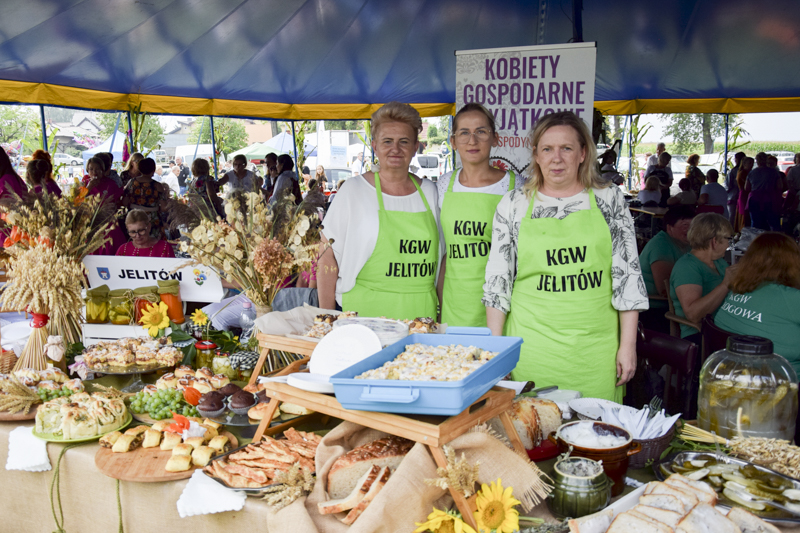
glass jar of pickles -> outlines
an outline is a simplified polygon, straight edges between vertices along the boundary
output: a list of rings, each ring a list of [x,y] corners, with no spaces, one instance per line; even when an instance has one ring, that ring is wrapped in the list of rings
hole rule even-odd
[[[109,286],[103,285],[86,291],[85,306],[85,313],[86,323],[93,324],[100,324],[108,322],[109,316]]]
[[[117,325],[127,325],[132,323],[133,319],[133,311],[132,292],[128,289],[117,289],[109,291],[109,308],[108,315],[111,322]]]
[[[728,439],[738,436],[784,439],[790,441],[794,438],[796,417],[798,409],[798,378],[790,363],[783,357],[773,353],[773,343],[768,339],[752,336],[733,336],[728,339],[726,349],[715,352],[707,360],[701,369],[698,403],[698,423],[701,428]]]
[[[225,374],[232,382],[238,379],[237,371],[232,366],[229,354],[221,351],[217,350],[212,362],[212,369],[215,374]]]
[[[211,369],[213,365],[213,361],[217,347],[215,343],[208,341],[200,341],[195,344],[196,354],[194,367],[198,369],[205,367]]]

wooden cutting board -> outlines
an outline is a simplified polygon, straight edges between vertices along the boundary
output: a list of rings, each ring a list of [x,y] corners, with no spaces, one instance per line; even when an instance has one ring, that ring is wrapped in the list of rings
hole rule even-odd
[[[26,415],[22,411],[12,414],[7,411],[0,411],[0,422],[5,421],[20,421],[31,420],[35,419],[39,404],[34,404]]]
[[[100,447],[95,456],[95,464],[102,473],[112,478],[125,481],[142,482],[159,482],[180,480],[189,478],[198,467],[192,466],[189,470],[182,472],[169,472],[165,470],[166,465],[172,454],[172,451],[166,451],[159,448],[143,448],[141,446],[130,452],[124,453],[113,453],[110,448]],[[227,431],[223,431],[219,434],[228,437],[232,448],[238,447],[238,441],[234,435]]]

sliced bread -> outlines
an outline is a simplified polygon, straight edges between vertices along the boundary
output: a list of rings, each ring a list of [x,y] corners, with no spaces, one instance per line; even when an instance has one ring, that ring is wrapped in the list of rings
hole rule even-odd
[[[665,483],[674,487],[692,491],[697,496],[700,501],[707,503],[712,506],[716,505],[718,497],[716,491],[709,485],[702,481],[693,480],[679,474],[674,474],[665,480]]]
[[[371,485],[364,497],[347,515],[342,521],[345,525],[352,525],[361,515],[367,508],[387,482],[391,473],[391,469],[388,467],[383,467],[379,472],[375,480]]]
[[[643,495],[638,499],[640,504],[675,512],[682,516],[688,513],[689,509],[686,509],[680,499],[673,495],[663,494],[649,494]]]
[[[651,517],[634,509],[630,509],[627,513],[639,518],[645,520],[649,522],[660,529],[667,531],[670,533],[674,533],[674,531],[671,527],[664,523],[654,519]]]
[[[672,531],[670,528],[660,526],[656,523],[650,520],[636,516],[628,512],[620,514],[615,517],[606,533],[668,533]]]
[[[375,465],[358,480],[354,489],[349,495],[341,499],[331,500],[324,502],[318,502],[318,509],[321,514],[332,514],[346,511],[351,509],[357,505],[364,497],[368,489],[367,484],[371,485],[381,468]]]
[[[700,503],[694,507],[688,515],[681,520],[676,531],[678,533],[742,533],[740,528],[732,521],[727,518],[713,507],[704,503]]]
[[[666,510],[646,505],[640,503],[631,509],[647,516],[672,528],[676,527],[683,517],[682,514],[674,511]]]
[[[647,487],[644,494],[663,494],[672,495],[680,499],[686,511],[696,506],[700,501],[694,493],[684,489],[678,488],[659,482],[650,482]]]
[[[327,491],[331,499],[339,499],[346,498],[353,490],[358,480],[375,465],[382,467],[388,466],[393,470],[397,469],[404,457],[413,446],[415,442],[395,436],[388,436],[355,448],[337,459],[332,465],[327,476]]]
[[[613,512],[610,508],[602,511],[576,519],[569,520],[568,523],[570,533],[605,533],[609,527],[613,519]]]
[[[727,518],[736,524],[743,533],[780,533],[780,530],[772,524],[766,522],[755,515],[739,507],[732,507],[728,513]]]

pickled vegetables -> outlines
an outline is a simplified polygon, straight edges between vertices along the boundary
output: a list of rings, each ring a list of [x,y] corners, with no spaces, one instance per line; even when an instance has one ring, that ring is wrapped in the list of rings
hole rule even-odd
[[[109,302],[108,297],[109,293],[109,289],[107,285],[103,285],[87,291],[87,295],[85,301],[85,314],[86,322],[92,324],[100,324],[108,322]]]

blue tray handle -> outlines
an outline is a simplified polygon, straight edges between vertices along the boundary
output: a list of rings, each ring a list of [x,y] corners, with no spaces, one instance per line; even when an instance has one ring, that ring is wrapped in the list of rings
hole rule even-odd
[[[491,336],[491,330],[487,327],[448,327],[445,334],[462,335],[485,336]]]
[[[419,389],[410,387],[407,388],[403,387],[399,388],[393,387],[376,387],[368,385],[364,388],[360,397],[360,401],[371,402],[404,403],[412,403],[418,399],[420,393]]]

